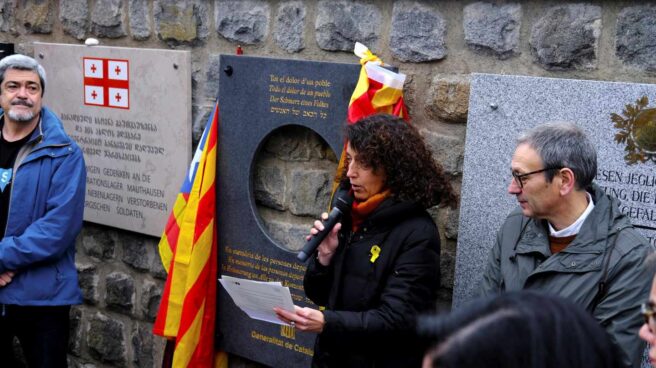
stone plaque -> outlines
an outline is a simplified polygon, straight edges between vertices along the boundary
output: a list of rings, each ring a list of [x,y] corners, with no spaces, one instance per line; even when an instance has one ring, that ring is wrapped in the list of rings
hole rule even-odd
[[[595,181],[608,193],[621,199],[621,210],[652,244],[656,244],[656,130],[655,111],[650,109],[656,105],[656,85],[477,74],[472,79],[466,141],[453,305],[457,306],[474,296],[487,260],[489,250],[494,244],[496,233],[508,214],[517,206],[515,197],[506,193],[511,179],[510,164],[517,136],[522,132],[541,123],[551,121],[571,121],[577,123],[586,133],[596,147],[598,154],[598,171]],[[616,128],[614,120],[621,121],[624,128]]]
[[[48,72],[43,104],[53,110],[62,121],[67,132],[82,147],[87,167],[87,183],[84,220],[159,237],[167,220],[191,158],[191,91],[190,52],[182,51],[35,43],[35,56]]]
[[[306,265],[296,260],[296,253],[280,248],[268,235],[258,213],[253,192],[254,156],[272,131],[284,126],[295,125],[308,128],[320,135],[340,157],[343,144],[342,128],[346,118],[348,103],[359,74],[360,66],[356,64],[342,64],[223,55],[220,59],[222,72],[219,84],[219,104],[220,110],[217,203],[219,262],[221,274],[263,281],[280,281],[290,287],[295,305],[315,307],[304,294],[302,283]],[[247,315],[237,308],[224,290],[220,287],[217,311],[220,346],[229,352],[275,367],[309,367],[316,334],[299,332],[289,327],[250,319]]]

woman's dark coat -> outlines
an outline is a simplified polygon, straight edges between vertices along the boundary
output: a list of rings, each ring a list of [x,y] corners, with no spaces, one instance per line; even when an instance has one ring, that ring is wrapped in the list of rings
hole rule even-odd
[[[434,309],[440,279],[439,264],[440,242],[437,228],[427,212],[415,204],[405,202],[401,203],[389,197],[361,225],[357,233],[351,233],[351,218],[345,218],[339,236],[339,245],[329,266],[324,267],[316,259],[310,262],[304,280],[304,286],[307,296],[318,305],[324,306],[325,325],[315,344],[313,367],[359,367],[420,367],[425,348],[414,336],[416,314]],[[379,257],[372,262],[372,249],[375,245],[380,248]]]

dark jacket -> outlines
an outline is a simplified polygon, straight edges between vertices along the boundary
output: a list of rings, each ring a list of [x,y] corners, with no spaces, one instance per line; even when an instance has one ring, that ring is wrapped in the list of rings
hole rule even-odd
[[[651,281],[651,275],[643,262],[654,249],[632,226],[624,214],[620,213],[618,200],[607,195],[595,184],[591,193],[595,206],[572,243],[561,252],[550,255],[547,224],[543,221],[528,219],[518,210],[511,213],[497,235],[497,241],[491,252],[483,279],[481,293],[488,294],[523,289],[536,289],[569,299],[589,310],[626,354],[625,362],[628,366],[639,367],[645,345],[638,337],[638,331],[643,322],[640,312],[640,304],[648,298]],[[605,279],[605,290],[599,293],[599,285]]]
[[[0,240],[0,273],[15,269],[16,273],[11,283],[0,289],[0,304],[9,304],[39,306],[50,306],[80,304],[82,300],[75,263],[75,239],[82,229],[86,173],[83,155],[79,147],[66,134],[59,119],[48,108],[42,108],[40,122],[27,143],[20,150],[14,166],[14,174],[5,237]]]
[[[433,309],[439,285],[439,264],[440,242],[437,228],[427,212],[415,204],[398,202],[387,198],[364,222],[357,233],[351,233],[350,218],[344,219],[339,236],[339,245],[330,265],[325,267],[315,260],[310,262],[304,280],[304,286],[307,296],[318,305],[324,306],[325,327],[316,340],[313,362],[314,367],[364,368],[369,367],[420,367],[425,347],[414,338],[415,320],[418,313]],[[371,263],[372,249],[376,244],[380,249],[379,257]]]

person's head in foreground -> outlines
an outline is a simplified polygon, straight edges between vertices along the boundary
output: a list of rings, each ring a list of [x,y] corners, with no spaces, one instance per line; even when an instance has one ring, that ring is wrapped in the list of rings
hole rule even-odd
[[[425,208],[440,204],[454,205],[457,199],[450,185],[450,179],[436,162],[416,128],[396,116],[385,114],[377,114],[362,119],[346,128],[346,137],[347,141],[346,154],[347,161],[342,174],[342,181],[348,180],[356,201],[364,202],[378,194],[389,193],[398,200],[418,203]]]
[[[418,325],[420,334],[433,338],[435,342],[425,355],[423,368],[472,368],[476,367],[497,368],[579,368],[583,367],[614,368],[623,366],[620,353],[603,328],[582,308],[563,299],[526,291],[520,291],[477,300],[448,314],[421,318]]]
[[[639,333],[640,338],[648,343],[650,347],[648,354],[649,361],[653,367],[656,367],[656,274],[652,280],[652,285],[648,300],[643,303],[641,307],[641,312],[645,321],[640,330]],[[652,272],[656,264],[656,256],[652,255],[647,260],[648,266],[652,268]]]

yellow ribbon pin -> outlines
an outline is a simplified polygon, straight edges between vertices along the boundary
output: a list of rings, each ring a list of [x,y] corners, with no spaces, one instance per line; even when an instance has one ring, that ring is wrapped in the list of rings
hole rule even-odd
[[[380,254],[381,248],[377,245],[373,245],[370,250],[371,258],[370,257],[370,262],[373,263],[376,261]]]

